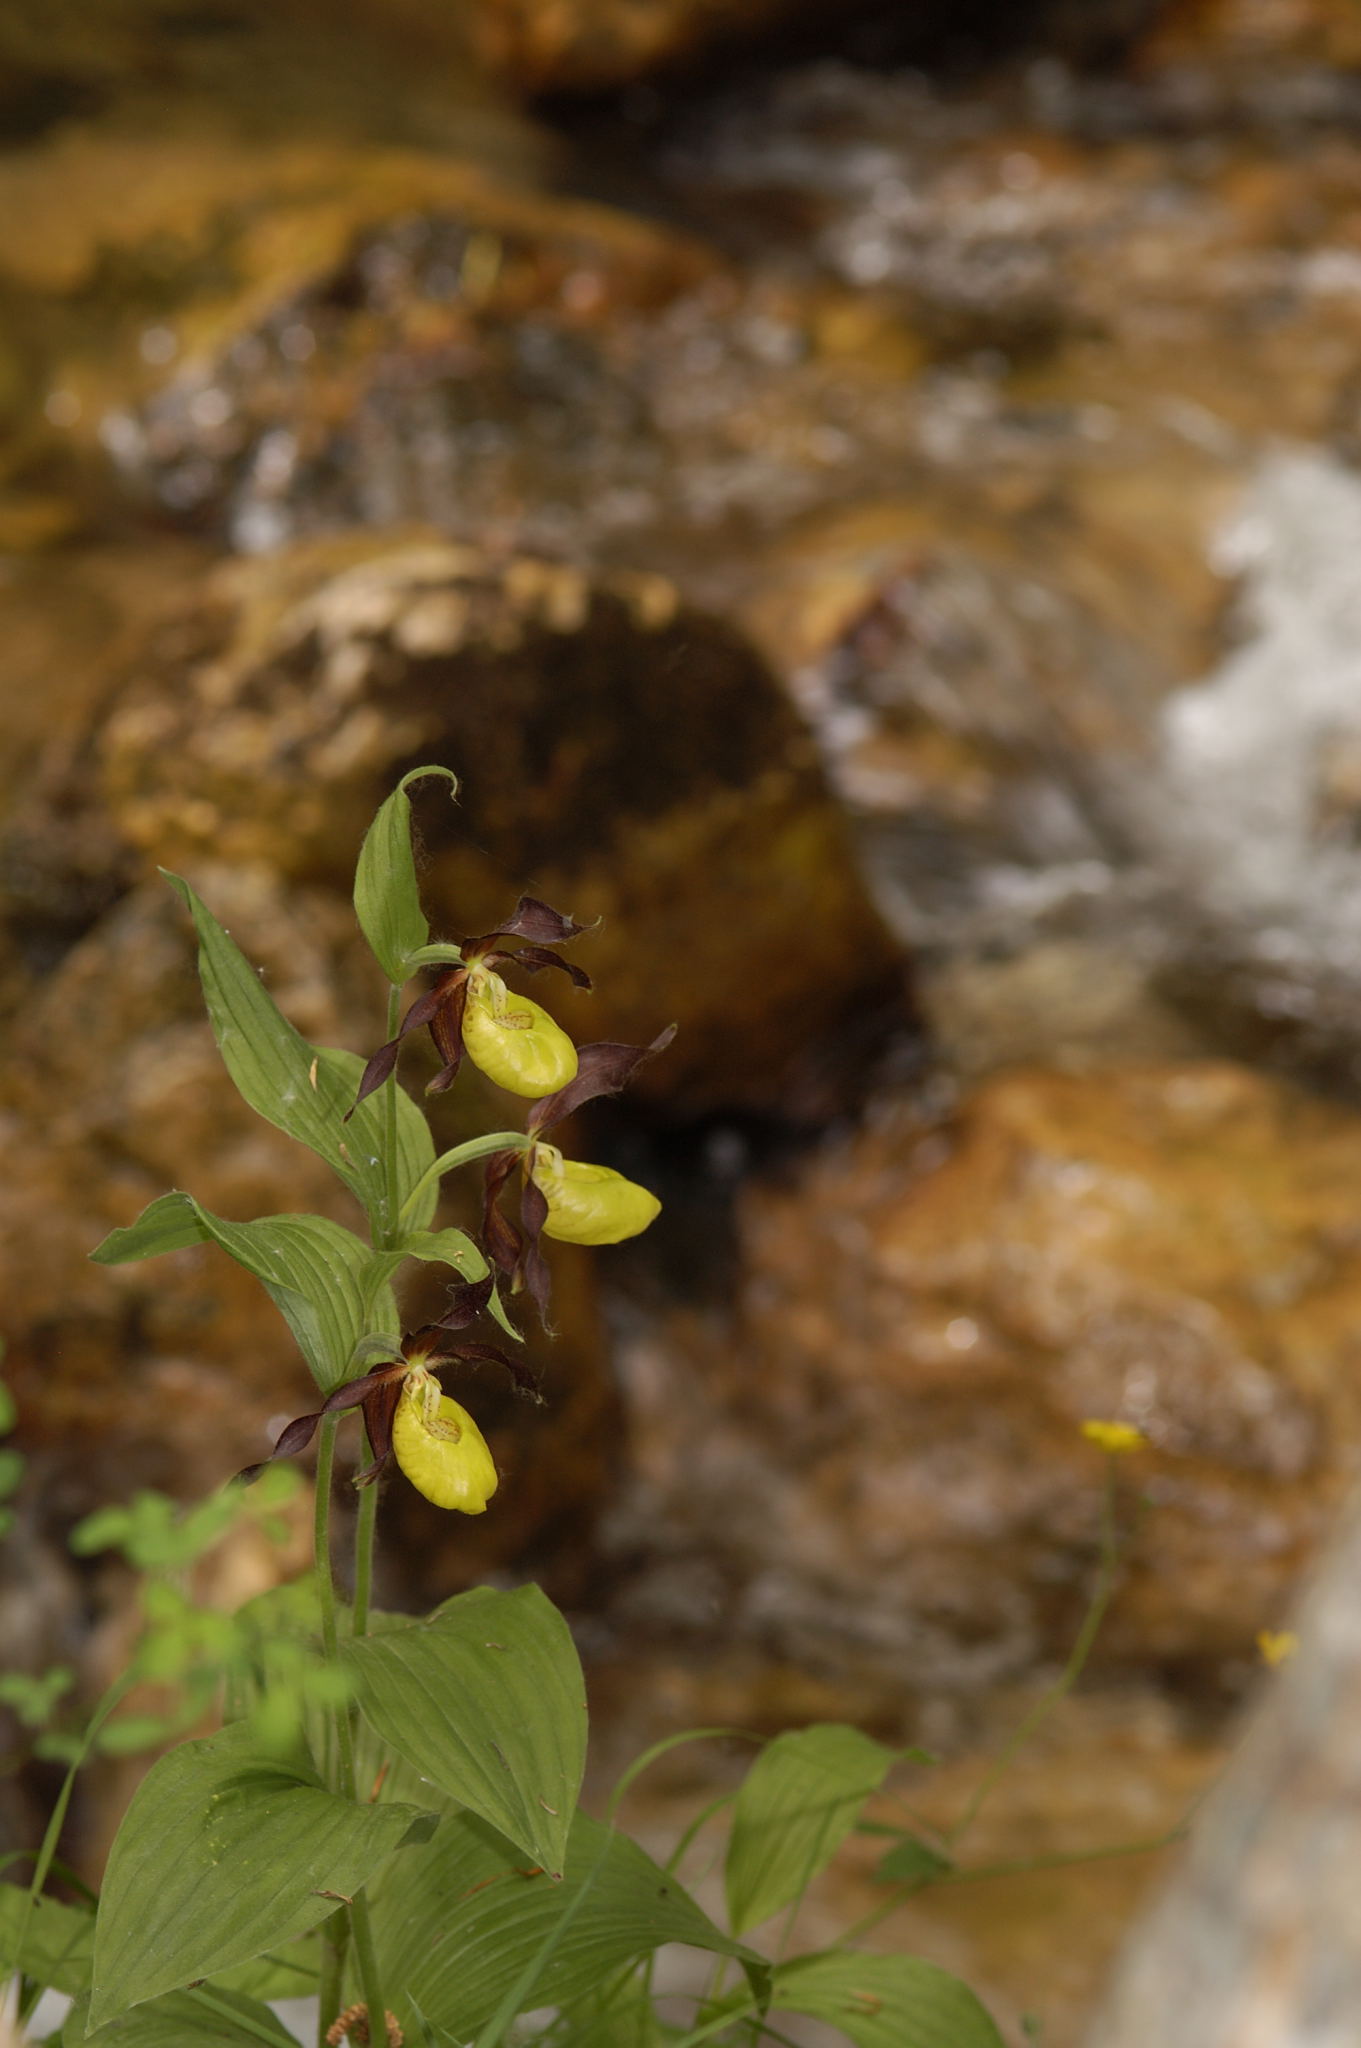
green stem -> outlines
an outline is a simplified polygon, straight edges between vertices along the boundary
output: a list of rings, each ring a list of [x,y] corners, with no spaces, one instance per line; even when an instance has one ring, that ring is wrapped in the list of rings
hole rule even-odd
[[[1103,1861],[1156,1852],[1185,1838],[1191,1822],[1185,1817],[1160,1836],[1078,1850],[1053,1852],[1037,1856],[1000,1860],[993,1863],[942,1871],[927,1881],[899,1888],[893,1896],[858,1919],[837,1938],[840,1946],[857,1941],[926,1890]]]
[[[360,1489],[355,1534],[355,1566],[352,1617],[352,1632],[355,1637],[363,1636],[367,1630],[371,1606],[378,1486],[376,1481]],[[363,1433],[365,1464],[372,1462],[374,1453],[366,1428]]]
[[[956,1824],[945,1835],[946,1846],[952,1850],[976,1820],[981,1809],[1019,1753],[1048,1716],[1076,1684],[1088,1660],[1114,1592],[1120,1557],[1115,1522],[1115,1455],[1108,1455],[1102,1515],[1100,1566],[1096,1586],[1070,1655],[1059,1677],[1026,1714],[980,1782]]]
[[[400,1191],[397,1128],[397,1098],[398,1082],[394,1071],[384,1089],[384,1140],[386,1187],[387,1191],[386,1214],[382,1230],[373,1234],[380,1239],[378,1249],[391,1248],[400,1233],[399,1211]],[[396,1037],[400,1022],[402,983],[390,985],[387,1012],[387,1037],[389,1041]]]
[[[329,1525],[335,1446],[339,1416],[324,1416],[319,1429],[314,1508],[314,1550],[316,1579],[324,1650],[327,1661],[334,1664],[338,1661],[338,1638],[335,1594],[331,1563]]]
[[[321,1610],[323,1643],[327,1660],[334,1665],[338,1663],[338,1636],[335,1592],[330,1559],[330,1510],[337,1417],[324,1417],[319,1434],[314,1529],[316,1573]],[[381,2041],[385,2024],[385,2008],[366,1901],[360,1892],[346,1908],[364,1997],[373,2021],[373,2039]],[[350,1707],[344,1705],[334,1716],[338,1745],[338,1788],[343,1799],[356,1800],[354,1736]]]
[[[736,1789],[722,1793],[704,1807],[694,1818],[681,1835],[665,1866],[668,1873],[676,1874],[686,1853],[708,1820],[737,1798]]]
[[[1160,1835],[1126,1842],[1070,1851],[1058,1851],[1032,1857],[1001,1860],[991,1864],[962,1868],[943,1873],[932,1884],[954,1885],[1122,1858],[1155,1852],[1183,1840],[1187,1835],[1190,1823],[1185,1817]]]
[[[362,1891],[357,1894],[348,1908],[352,1937],[359,1969],[360,1982],[370,2021],[370,2042],[381,2044],[386,2038],[386,2010],[366,1897]]]
[[[339,1416],[324,1417],[319,1432],[314,1529],[316,1574],[321,1615],[323,1646],[327,1663],[339,1666],[337,1608],[331,1564],[329,1523],[336,1434]],[[356,1792],[353,1729],[349,1707],[341,1707],[334,1716],[338,1750],[337,1768],[338,1790],[343,1798],[355,1800]]]
[[[325,2048],[325,2038],[344,2003],[344,1981],[346,1977],[346,1951],[350,1945],[350,1914],[345,1907],[337,1907],[332,1916],[321,1924],[321,1981],[317,1990],[317,2048]]]
[[[356,1520],[352,1633],[357,1636],[365,1635],[370,1611],[378,1487],[371,1485],[361,1490]],[[387,1082],[384,1093],[384,1159],[387,1194],[385,1225],[380,1229],[375,1218],[370,1219],[377,1250],[392,1248],[401,1234],[399,1211],[400,1176],[399,1172],[397,1082],[395,1075]],[[402,984],[392,984],[388,990],[387,1038],[395,1037],[400,1019]],[[366,1428],[363,1435],[365,1465],[373,1460],[372,1446]]]
[[[69,1766],[51,1813],[36,1859],[16,1937],[15,1956],[21,1958],[33,1910],[49,1875],[68,1810],[78,1772],[85,1762],[100,1730],[135,1682],[136,1674],[131,1669],[115,1680],[97,1705],[81,1739],[80,1746]],[[28,2016],[21,2008],[20,2019]]]
[[[467,1141],[439,1156],[414,1185],[400,1211],[399,1225],[404,1229],[410,1226],[410,1220],[425,1192],[449,1171],[498,1151],[511,1150],[522,1152],[528,1149],[531,1141],[524,1132],[495,1132]]]

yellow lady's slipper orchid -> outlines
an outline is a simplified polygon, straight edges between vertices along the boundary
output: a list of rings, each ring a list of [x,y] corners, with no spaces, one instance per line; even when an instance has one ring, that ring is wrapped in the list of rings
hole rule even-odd
[[[548,1212],[543,1228],[545,1234],[558,1240],[587,1245],[612,1244],[631,1237],[646,1229],[660,1211],[661,1203],[651,1192],[609,1168],[565,1158],[556,1148],[539,1143],[533,1150],[530,1175],[547,1202]]]
[[[535,1003],[510,993],[495,967],[511,962],[532,973],[551,968],[564,972],[576,988],[590,990],[590,977],[544,942],[565,943],[583,930],[577,922],[535,898],[521,896],[512,915],[497,929],[463,941],[460,948],[437,947],[439,953],[455,952],[455,962],[444,967],[431,986],[410,1006],[396,1034],[367,1060],[350,1114],[395,1072],[403,1043],[412,1030],[427,1027],[443,1065],[427,1085],[427,1092],[440,1093],[453,1085],[466,1051],[495,1082],[525,1097],[556,1096],[575,1081],[579,1070],[577,1050],[565,1032]],[[527,938],[528,944],[507,947],[507,940]]]
[[[412,1484],[436,1505],[468,1514],[481,1514],[497,1488],[498,1476],[488,1446],[472,1417],[460,1404],[442,1393],[433,1374],[421,1370],[408,1374],[392,1422],[392,1449],[398,1463]]]
[[[510,992],[500,975],[483,967],[470,972],[462,1024],[463,1047],[469,1057],[494,1083],[516,1094],[534,1099],[555,1092],[574,1078],[579,1067],[575,1043],[541,1007],[524,996]]]

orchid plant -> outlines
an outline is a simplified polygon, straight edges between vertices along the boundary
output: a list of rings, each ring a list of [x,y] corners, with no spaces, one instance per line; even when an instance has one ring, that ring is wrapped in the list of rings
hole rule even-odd
[[[522,1312],[548,1314],[550,1274],[542,1240],[608,1245],[642,1232],[659,1212],[655,1196],[606,1167],[566,1157],[547,1135],[583,1104],[617,1090],[666,1046],[581,1045],[513,983],[549,969],[588,989],[587,974],[556,950],[586,934],[573,919],[526,895],[496,930],[462,942],[431,938],[412,856],[410,787],[449,769],[425,766],[406,776],[380,809],[359,853],[354,899],[359,924],[389,985],[387,1042],[369,1058],[309,1044],[283,1016],[234,942],[185,881],[169,876],[194,921],[207,1013],[232,1081],[253,1109],[326,1161],[363,1214],[364,1230],[306,1213],[229,1221],[181,1190],[163,1195],[91,1254],[105,1266],[213,1244],[259,1279],[286,1320],[322,1398],[213,1503],[182,1511],[152,1495],[95,1514],[76,1539],[88,1549],[120,1546],[144,1575],[145,1635],[131,1666],[64,1751],[71,1769],[25,1887],[0,1884],[0,1980],[14,1972],[21,2020],[53,1989],[70,2004],[49,2040],[124,2048],[288,2047],[273,2001],[314,1996],[316,2042],[486,2048],[524,2038],[574,2048],[679,2048],[785,2040],[780,2013],[811,2015],[859,2048],[1001,2048],[1001,2035],[969,1989],[930,1962],[846,1946],[775,1955],[752,1934],[795,1908],[898,1766],[923,1760],[836,1725],[776,1737],[726,1798],[726,1927],[700,1906],[676,1873],[694,1828],[665,1870],[616,1826],[617,1804],[653,1751],[627,1774],[603,1822],[579,1808],[586,1744],[585,1682],[566,1621],[535,1587],[472,1589],[420,1619],[376,1612],[371,1602],[377,1509],[389,1465],[442,1509],[494,1514],[499,1473],[472,1409],[445,1390],[442,1375],[490,1365],[529,1400],[542,1392],[517,1353]],[[121,1820],[97,1903],[54,1895],[59,1840],[75,1773],[93,1749],[138,1746],[127,1695],[140,1677],[189,1675],[201,1727],[205,1684],[218,1693],[219,1731],[180,1743],[154,1761]],[[255,1499],[273,1514],[286,1458],[316,1445],[313,1572],[203,1627],[180,1568]],[[428,1028],[442,1063],[430,1090],[452,1087],[465,1058],[529,1109],[523,1127],[485,1133],[438,1155],[424,1113],[397,1081],[405,1040]],[[338,1428],[349,1415],[360,1422],[352,1560],[338,1572],[331,1536]],[[949,1865],[907,1830],[880,1822],[890,1908]],[[484,1174],[481,1238],[435,1222],[441,1180],[478,1163]],[[448,1272],[448,1306],[436,1319],[405,1329],[396,1288],[413,1260]],[[652,1958],[673,1943],[708,1961],[691,1992],[668,2007],[653,1995]],[[51,1705],[38,1680],[10,1698],[38,1719]],[[402,1012],[407,984],[433,969],[433,982]],[[518,1174],[516,1217],[502,1207]]]

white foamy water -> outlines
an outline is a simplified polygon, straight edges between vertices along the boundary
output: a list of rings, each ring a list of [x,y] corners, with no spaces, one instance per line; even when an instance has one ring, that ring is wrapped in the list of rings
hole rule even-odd
[[[1361,978],[1361,480],[1320,451],[1286,450],[1271,454],[1219,543],[1222,568],[1243,578],[1239,614],[1245,637],[1210,677],[1170,698],[1164,714],[1162,782],[1143,821],[1161,844],[1150,855],[1159,868],[1169,862],[1197,905],[1215,924],[1228,926],[1262,965],[1302,976]]]

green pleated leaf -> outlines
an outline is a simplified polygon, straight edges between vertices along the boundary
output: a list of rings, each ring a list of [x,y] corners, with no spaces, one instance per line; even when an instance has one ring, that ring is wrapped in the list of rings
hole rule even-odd
[[[305,1997],[316,1992],[320,1971],[319,1937],[311,1935],[261,1955],[248,1962],[214,1974],[213,1988],[232,1991],[257,2000],[269,2001]]]
[[[159,1197],[132,1226],[111,1233],[91,1255],[96,1262],[110,1265],[143,1258],[193,1242],[213,1242],[261,1281],[287,1322],[323,1393],[329,1393],[349,1376],[354,1347],[363,1334],[399,1334],[400,1326],[395,1300],[385,1280],[400,1260],[393,1254],[377,1254],[346,1227],[314,1214],[286,1214],[238,1224],[216,1216],[187,1194]]]
[[[378,1733],[431,1783],[496,1827],[533,1862],[556,1874],[562,1870],[568,1830],[585,1766],[586,1704],[581,1666],[565,1620],[536,1586],[508,1592],[479,1587],[445,1604],[426,1623],[344,1643],[341,1655],[355,1682],[361,1710]]]
[[[193,1199],[185,1193],[174,1191],[161,1196],[147,1206],[132,1225],[114,1230],[88,1255],[93,1262],[109,1266],[139,1261],[209,1241],[209,1233],[199,1218]]]
[[[380,808],[362,844],[355,875],[354,904],[359,923],[374,954],[390,982],[402,984],[410,975],[410,956],[427,943],[430,931],[421,904],[411,844],[411,807],[406,792],[409,785],[427,775],[444,775],[452,785],[451,796],[457,793],[458,779],[448,768],[432,765],[411,770]]]
[[[1006,2048],[1001,2034],[975,1995],[961,1981],[929,1962],[907,1956],[832,1952],[797,1959],[776,1968],[771,2009],[795,2012],[835,2025],[858,2048]]]
[[[399,2018],[404,1997],[450,2041],[472,2042],[512,1993],[518,2010],[570,2005],[597,1990],[610,1973],[672,1941],[739,1959],[762,1990],[768,1976],[763,1960],[722,1933],[679,1884],[629,1839],[580,1814],[573,1821],[562,1883],[532,1869],[503,1838],[469,1814],[442,1820],[431,1843],[393,1867],[373,1894],[375,1934]]]
[[[879,1788],[896,1754],[848,1725],[827,1723],[783,1734],[771,1742],[752,1765],[738,1793],[726,1859],[725,1880],[730,1923],[736,1934],[762,1922],[801,1895],[813,1878],[827,1865],[853,1827],[864,1801]]]
[[[21,1885],[0,1884],[0,1984],[17,1969],[45,1986],[74,1997],[89,1988],[95,1922],[93,1913],[40,1896],[29,1914],[27,1890]]]
[[[259,1278],[290,1327],[323,1393],[330,1393],[348,1377],[354,1347],[363,1334],[399,1335],[400,1323],[394,1296],[380,1277],[391,1262],[373,1252],[354,1233],[326,1218],[308,1214],[286,1214],[243,1223],[228,1222],[199,1207],[198,1213],[215,1241],[237,1262]]]
[[[466,1280],[482,1279],[487,1270],[487,1262],[476,1242],[465,1232],[453,1226],[438,1231],[420,1230],[407,1232],[400,1240],[398,1247],[403,1254],[426,1262],[450,1264]]]
[[[407,1198],[435,1160],[434,1144],[425,1114],[394,1080],[364,1100],[353,1114],[340,1143],[348,1157],[347,1171],[362,1172],[365,1185],[380,1185],[382,1149],[389,1095],[396,1103],[397,1194],[393,1215],[400,1215]],[[329,1073],[347,1112],[356,1099],[366,1062],[360,1055],[338,1048],[319,1048],[320,1074]],[[418,1197],[411,1215],[406,1216],[401,1228],[424,1228],[432,1219],[440,1197],[437,1180]],[[380,1192],[371,1211],[376,1236],[388,1230],[389,1204]]]
[[[243,954],[185,881],[164,871],[189,908],[199,940],[199,969],[208,1013],[223,1060],[240,1094],[259,1114],[322,1157],[366,1209],[379,1235],[395,1234],[396,1218],[382,1162],[387,1088],[367,1098],[346,1124],[344,1118],[353,1107],[365,1061],[340,1049],[312,1047],[282,1015]],[[399,1166],[396,1210],[435,1157],[427,1121],[410,1097],[396,1087]],[[407,1223],[423,1228],[434,1212],[438,1188],[432,1188]]]
[[[96,1927],[90,2024],[99,2027],[128,2008],[260,1955],[315,1927],[335,1909],[336,1895],[351,1896],[403,1842],[427,1833],[431,1818],[408,1804],[357,1805],[327,1792],[313,1778],[255,1753],[249,1728],[239,1723],[206,1740],[184,1744],[154,1765],[137,1790],[112,1846]]]
[[[86,2040],[100,2043],[102,2048],[259,2048],[297,2048],[296,2040],[264,2003],[232,1990],[207,1985],[194,1991],[178,1991],[143,2004],[88,2033],[88,2008],[84,1999],[73,2007],[60,2036],[62,2048],[82,2048]]]

